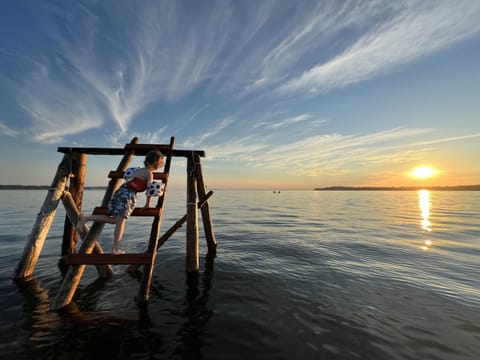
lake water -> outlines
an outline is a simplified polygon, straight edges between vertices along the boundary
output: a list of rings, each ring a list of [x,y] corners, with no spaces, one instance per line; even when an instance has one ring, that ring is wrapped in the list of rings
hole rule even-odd
[[[65,212],[60,205],[31,281],[15,284],[13,274],[47,191],[0,191],[0,303],[2,314],[0,322],[0,359],[8,359],[413,359],[480,359],[480,192],[352,191],[282,191],[279,195],[268,191],[217,191],[210,201],[218,248],[216,259],[205,258],[207,248],[200,225],[201,266],[197,283],[187,283],[185,268],[185,228],[181,229],[160,249],[156,263],[147,316],[140,316],[134,299],[140,280],[125,272],[125,266],[115,266],[113,278],[99,282],[95,267],[87,266],[74,305],[66,315],[54,312],[49,309],[62,280],[57,264],[60,253]],[[150,219],[133,218],[128,221],[122,247],[130,252],[143,251],[149,234]],[[168,191],[162,233],[185,213],[185,195],[183,191]],[[102,199],[104,191],[86,190],[83,211],[91,211]],[[111,249],[113,227],[107,224],[100,240],[104,249]]]

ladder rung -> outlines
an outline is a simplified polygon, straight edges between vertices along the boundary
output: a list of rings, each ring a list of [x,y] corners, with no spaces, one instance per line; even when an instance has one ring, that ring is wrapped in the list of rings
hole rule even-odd
[[[105,265],[128,264],[152,264],[153,258],[153,253],[133,253],[116,255],[114,254],[86,254],[82,253],[80,254],[75,254],[67,255],[62,258],[62,263],[69,265]]]
[[[162,180],[163,182],[167,182],[165,181],[168,180],[168,174],[163,172],[153,172],[153,176],[155,180]],[[109,178],[114,178],[118,179],[119,178],[123,178],[124,174],[124,171],[110,171],[108,175]]]
[[[124,149],[133,150],[147,152],[153,150],[158,150],[162,152],[165,156],[171,149],[172,151],[172,146],[168,144],[126,144]]]
[[[131,216],[160,216],[162,209],[156,207],[144,209],[138,207],[133,210]],[[93,211],[93,214],[101,214],[106,215],[107,213],[108,207],[95,207]]]

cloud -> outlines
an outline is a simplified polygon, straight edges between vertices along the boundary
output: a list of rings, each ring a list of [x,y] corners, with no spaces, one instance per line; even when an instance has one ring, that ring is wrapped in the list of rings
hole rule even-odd
[[[12,129],[0,121],[0,134],[6,136],[11,137],[15,137],[19,134],[18,133],[16,130]]]
[[[415,137],[431,133],[433,129],[419,129],[396,128],[365,135],[341,134],[327,134],[312,136],[296,141],[283,140],[280,144],[276,136],[251,135],[219,143],[208,147],[209,158],[213,157],[218,160],[236,161],[249,164],[253,167],[278,171],[284,171],[291,175],[300,176],[316,176],[327,173],[331,174],[346,173],[354,169],[369,166],[391,165],[395,163],[418,159],[431,149],[420,146],[411,148],[411,140]]]
[[[223,118],[219,123],[210,125],[209,126],[212,130],[206,132],[195,137],[195,141],[193,138],[186,139],[183,145],[187,147],[193,147],[201,145],[205,143],[209,139],[222,132],[226,128],[233,123],[234,123],[235,119],[231,117]]]
[[[21,108],[32,120],[31,130],[36,141],[50,142],[100,127],[103,136],[122,139],[137,129],[151,109],[180,109],[193,116],[183,122],[201,121],[199,114],[207,109],[219,119],[219,110],[227,107],[252,108],[261,104],[273,108],[272,100],[280,101],[289,97],[292,92],[327,91],[365,80],[460,41],[479,31],[480,3],[465,1],[410,2],[358,1],[333,2],[285,1],[231,2],[220,0],[203,7],[193,2],[130,1],[77,3],[47,2],[30,7],[31,17],[36,20],[24,28],[26,43],[16,43],[2,49],[1,55],[21,62],[20,69],[9,86]],[[236,117],[256,128],[267,127],[281,131],[295,124],[318,125],[319,120],[311,120],[309,113],[281,118],[252,111],[256,117]],[[185,142],[189,144],[207,143],[232,124],[226,122],[208,126],[209,130]],[[147,138],[153,139],[160,135],[146,133]],[[268,104],[255,100],[269,98]],[[238,133],[239,139],[245,139],[245,133]],[[186,129],[186,123],[177,125]]]
[[[400,65],[410,62],[436,51],[443,49],[480,31],[480,3],[468,1],[458,1],[416,2],[406,2],[402,9],[372,30],[368,32],[338,55],[327,61],[314,66],[300,75],[289,80],[277,89],[280,93],[301,91],[326,92],[332,89],[339,88],[368,79],[382,73],[393,70]]]

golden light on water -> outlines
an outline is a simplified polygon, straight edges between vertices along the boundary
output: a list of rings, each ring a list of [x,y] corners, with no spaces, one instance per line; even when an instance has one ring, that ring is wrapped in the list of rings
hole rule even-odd
[[[420,190],[419,193],[419,202],[421,213],[422,220],[421,221],[421,228],[426,231],[431,232],[431,222],[429,221],[430,213],[430,194],[428,190]]]
[[[435,175],[437,172],[436,170],[428,166],[419,166],[414,169],[408,173],[410,176],[415,177],[420,179],[424,179],[429,178]]]
[[[428,232],[432,231],[431,225],[432,225],[429,219],[430,217],[430,205],[431,207],[430,198],[430,192],[427,190],[421,190],[417,193],[419,193],[419,203],[421,214],[421,219],[420,224],[422,229]],[[425,240],[424,244],[421,246],[421,250],[428,251],[432,245],[432,240]]]

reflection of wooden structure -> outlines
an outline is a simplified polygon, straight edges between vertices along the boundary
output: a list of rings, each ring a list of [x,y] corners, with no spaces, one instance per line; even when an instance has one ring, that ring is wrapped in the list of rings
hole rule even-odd
[[[130,264],[129,270],[135,270],[143,264],[143,272],[137,298],[137,303],[145,303],[148,299],[157,249],[179,228],[186,222],[187,226],[186,245],[186,270],[190,273],[199,271],[198,216],[198,209],[200,209],[209,253],[216,254],[216,242],[208,202],[212,192],[206,193],[201,166],[200,157],[206,156],[203,151],[179,150],[174,149],[174,138],[172,137],[169,144],[139,144],[136,137],[123,148],[58,148],[64,155],[34,226],[15,272],[15,279],[26,278],[32,274],[55,214],[58,203],[62,200],[67,214],[64,230],[61,267],[65,275],[53,305],[53,309],[60,309],[71,302],[86,265],[95,265],[100,277],[109,277],[112,273],[110,265],[117,264]],[[147,249],[145,253],[116,255],[104,253],[97,241],[105,224],[94,222],[90,230],[86,224],[83,229],[76,229],[77,218],[81,208],[86,167],[87,155],[123,155],[117,169],[109,173],[110,181],[100,207],[95,208],[94,213],[99,214],[105,213],[112,195],[119,186],[125,170],[134,156],[143,155],[154,149],[160,150],[166,157],[164,172],[154,173],[154,178],[165,183],[165,194],[159,198],[156,207],[143,210],[135,209],[131,216],[149,216],[153,218]],[[187,198],[186,215],[175,223],[163,236],[159,237],[160,228],[172,157],[185,157],[187,161]],[[76,252],[77,230],[82,239],[82,244]],[[68,192],[67,183],[70,177]]]

